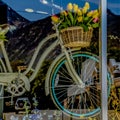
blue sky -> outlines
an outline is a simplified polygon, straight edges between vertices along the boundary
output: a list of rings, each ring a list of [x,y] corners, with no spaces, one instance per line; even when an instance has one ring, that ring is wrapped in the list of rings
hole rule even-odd
[[[21,15],[31,21],[33,21],[37,20],[42,19],[50,15],[55,13],[59,13],[60,12],[60,8],[66,9],[67,4],[70,2],[75,3],[82,7],[84,5],[85,1],[88,1],[90,4],[92,9],[96,9],[99,5],[98,5],[100,2],[100,0],[1,0],[4,2]],[[107,0],[107,7],[113,12],[118,15],[120,15],[120,0]],[[46,1],[47,3],[48,4],[44,4],[40,1]],[[26,12],[25,9],[28,11],[28,10],[32,12]]]

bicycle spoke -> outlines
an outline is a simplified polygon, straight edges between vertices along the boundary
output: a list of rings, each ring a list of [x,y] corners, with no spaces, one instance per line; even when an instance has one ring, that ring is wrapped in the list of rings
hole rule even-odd
[[[88,118],[88,117],[96,114],[100,112],[100,106],[101,102],[100,99],[101,95],[100,94],[101,89],[99,86],[100,82],[99,75],[99,62],[97,58],[88,54],[87,54],[76,52],[74,57],[74,53],[72,53],[73,55],[72,63],[73,67],[78,75],[82,78],[81,79],[85,85],[84,87],[83,87],[77,83],[77,84],[74,82],[69,72],[66,67],[66,62],[65,58],[61,60],[60,61],[54,68],[54,69],[51,79],[51,87],[50,87],[52,92],[51,93],[52,97],[58,108],[62,110],[69,115],[69,114],[76,118],[79,118],[84,116],[84,118]],[[108,82],[110,82],[110,78],[108,78]]]

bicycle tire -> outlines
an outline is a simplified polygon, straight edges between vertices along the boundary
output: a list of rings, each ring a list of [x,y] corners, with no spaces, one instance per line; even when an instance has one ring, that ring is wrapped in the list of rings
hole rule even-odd
[[[74,82],[66,69],[65,64],[66,60],[65,56],[61,56],[52,69],[50,79],[50,88],[49,86],[50,94],[51,96],[53,101],[57,107],[57,108],[61,110],[66,114],[75,118],[83,119],[93,116],[97,115],[100,111],[101,100],[100,97],[101,92],[99,74],[99,61],[97,56],[93,54],[89,53],[82,52],[78,51],[73,51],[72,54],[74,66],[78,74],[81,75],[81,70],[82,64],[87,58],[96,62],[97,73],[94,75],[97,75],[97,77],[93,76],[92,78],[88,78],[88,80],[84,80],[83,82],[85,83],[85,88],[81,88],[77,85]],[[108,81],[108,93],[110,93],[111,78],[109,73],[109,71],[107,75]],[[72,95],[68,95],[70,91],[70,90],[74,92],[69,94],[71,94]],[[73,102],[74,99],[75,103],[70,103],[71,101]],[[78,69],[78,70],[76,69],[77,67]],[[65,102],[66,99],[66,104]],[[108,95],[109,97],[109,94]]]

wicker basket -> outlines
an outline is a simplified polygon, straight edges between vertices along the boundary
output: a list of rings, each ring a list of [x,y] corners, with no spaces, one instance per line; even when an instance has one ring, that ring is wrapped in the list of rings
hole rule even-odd
[[[90,29],[86,32],[85,33],[82,27],[75,26],[77,27],[70,27],[66,29],[61,30],[61,32],[60,32],[63,43],[65,46],[66,47],[88,47],[90,44],[93,32],[93,29],[92,28],[88,28]]]

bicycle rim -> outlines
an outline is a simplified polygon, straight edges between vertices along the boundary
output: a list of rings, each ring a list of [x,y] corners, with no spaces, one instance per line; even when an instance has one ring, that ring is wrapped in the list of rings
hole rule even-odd
[[[87,118],[95,115],[100,112],[101,98],[101,92],[99,74],[99,61],[97,57],[95,55],[86,53],[79,52],[75,52],[72,54],[73,60],[73,65],[75,69],[79,76],[81,76],[83,81],[85,84],[85,88],[80,88],[78,84],[77,86],[74,81],[72,79],[70,75],[66,69],[65,64],[66,60],[65,57],[60,58],[59,60],[54,67],[51,75],[50,84],[50,93],[54,102],[56,106],[66,114],[76,118]],[[96,73],[94,70],[92,76],[90,75],[89,74],[91,70],[89,67],[91,66],[91,63],[87,63],[89,60],[94,61],[96,66]],[[109,73],[108,74],[108,94],[110,91],[110,85],[111,81]],[[83,77],[85,76],[86,78]]]

